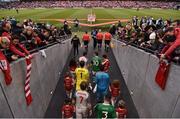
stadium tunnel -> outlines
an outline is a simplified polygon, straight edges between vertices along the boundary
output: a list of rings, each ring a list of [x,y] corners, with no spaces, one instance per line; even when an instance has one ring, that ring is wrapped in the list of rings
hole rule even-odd
[[[43,117],[61,117],[60,109],[63,104],[65,97],[65,92],[63,86],[63,76],[68,69],[68,62],[72,56],[70,40],[66,40],[61,44],[57,44],[47,48],[44,51],[47,57],[43,57],[41,51],[33,54],[32,67],[30,85],[33,101],[28,107],[26,104],[24,90],[24,84],[26,71],[25,66],[25,62],[23,58],[11,64],[11,74],[13,78],[12,84],[8,86],[5,86],[4,77],[1,71],[0,76],[0,117]],[[156,72],[158,67],[158,59],[154,56],[142,50],[136,48],[132,46],[122,47],[120,41],[113,40],[114,46],[108,54],[111,64],[110,75],[111,79],[119,79],[121,82],[121,96],[126,102],[128,110],[128,117],[134,118],[141,117],[180,117],[179,113],[180,109],[180,97],[179,93],[180,89],[179,84],[180,84],[179,75],[180,67],[172,64],[169,75],[166,88],[163,92],[154,81]],[[93,51],[91,47],[88,54],[88,58],[92,57]],[[81,55],[84,50],[81,49]]]

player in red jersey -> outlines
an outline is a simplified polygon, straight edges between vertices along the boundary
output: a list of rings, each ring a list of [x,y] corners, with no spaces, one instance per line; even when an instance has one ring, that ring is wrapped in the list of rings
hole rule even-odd
[[[100,50],[102,46],[103,36],[104,38],[102,31],[101,33],[101,29],[99,29],[99,31],[96,36],[96,37],[98,44],[98,49]]]
[[[77,63],[75,59],[76,58],[72,58],[69,63],[69,69],[71,74],[74,79],[75,76],[75,71],[77,67]]]
[[[70,99],[72,96],[72,92],[74,84],[74,80],[69,74],[68,72],[65,76],[64,81],[64,87],[67,95]]]
[[[63,106],[61,112],[62,110],[62,118],[71,119],[73,119],[73,115],[75,111],[75,108],[72,104],[72,103],[71,99],[67,99],[66,98],[65,103]]]
[[[104,54],[103,57],[102,65],[104,66],[104,71],[107,72],[109,71],[110,66],[110,62],[107,56],[107,55]]]
[[[82,38],[82,39],[84,43],[84,46],[87,53],[88,51],[88,45],[90,40],[90,36],[87,31],[86,31]]]
[[[125,106],[125,102],[122,100],[120,100],[118,104],[118,108],[117,106],[116,111],[117,118],[122,119],[122,118],[126,118],[127,116],[127,112],[128,114],[126,107]]]
[[[110,91],[112,96],[111,101],[111,102],[113,106],[116,102],[117,98],[120,94],[120,81],[118,80],[113,80],[111,85],[110,86]]]

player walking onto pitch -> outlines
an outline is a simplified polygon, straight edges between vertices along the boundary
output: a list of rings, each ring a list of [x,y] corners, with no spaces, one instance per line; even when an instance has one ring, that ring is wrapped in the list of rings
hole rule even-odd
[[[86,62],[82,61],[79,63],[80,67],[75,70],[76,82],[76,89],[77,91],[80,90],[80,86],[81,82],[86,81],[84,82],[89,82],[89,72],[85,67],[85,63]]]
[[[75,70],[77,67],[77,63],[75,59],[76,58],[72,58],[69,63],[69,69],[72,77],[74,78],[75,76]]]
[[[107,55],[104,54],[103,57],[102,65],[104,66],[104,71],[107,72],[109,71],[110,66],[110,62],[107,56]]]
[[[72,98],[72,92],[74,84],[74,80],[68,73],[65,75],[64,82],[64,86],[66,93],[66,95],[69,97],[67,98]]]
[[[85,31],[85,33],[82,38],[82,39],[84,43],[84,46],[87,53],[88,51],[88,45],[90,40],[90,36],[87,31],[86,33]]]
[[[119,97],[120,91],[120,81],[118,80],[113,80],[111,85],[110,86],[110,90],[112,98],[111,100],[111,104],[114,105],[116,103],[117,99],[118,95]]]
[[[127,109],[125,107],[125,102],[122,100],[121,99],[118,103],[118,107],[116,108],[116,112],[117,118],[122,118],[120,119],[125,118],[127,117]]]
[[[75,95],[76,97],[76,118],[87,118],[88,116],[89,111],[91,107],[90,102],[89,98],[90,100],[89,92],[88,94],[87,89],[88,85],[87,82],[83,81],[82,81],[80,85],[80,89],[82,90],[78,90]]]
[[[100,64],[101,66],[102,60],[99,56],[98,52],[96,52],[95,51],[94,56],[91,61],[92,67],[92,74],[95,75],[96,73],[96,72],[100,71],[100,66],[99,68]]]
[[[104,102],[103,103],[99,103],[95,106],[96,118],[103,119],[112,118],[112,119],[116,118],[116,113],[114,107],[110,104],[111,96],[112,95],[107,94],[104,98]]]
[[[102,34],[101,29],[99,29],[99,31],[96,36],[98,44],[98,49],[100,50],[102,46],[103,36],[103,32]]]
[[[63,106],[61,112],[62,110],[62,118],[69,119],[73,119],[73,115],[75,111],[75,108],[72,104],[72,103],[71,99],[67,99],[66,98],[65,103]]]
[[[107,95],[109,87],[110,82],[110,78],[108,73],[104,72],[104,68],[103,65],[100,65],[100,71],[96,73],[95,80],[96,85],[93,92],[95,93],[96,91],[97,102],[98,100],[98,102],[103,100],[104,96]]]
[[[79,62],[84,61],[85,62],[85,66],[87,66],[88,59],[87,58],[87,52],[85,52],[84,51],[83,56],[79,57]]]
[[[107,32],[104,34],[104,38],[105,42],[104,41],[105,45],[105,51],[108,52],[109,50],[111,40],[112,36],[109,32]]]

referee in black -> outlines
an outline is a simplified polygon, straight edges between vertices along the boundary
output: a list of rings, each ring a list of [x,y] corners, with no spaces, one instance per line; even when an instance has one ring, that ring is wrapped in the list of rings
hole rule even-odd
[[[80,44],[81,46],[80,40],[77,36],[77,35],[76,33],[72,39],[71,38],[71,43],[73,47],[74,52],[74,56],[76,56],[76,53],[78,55],[79,54],[79,50]]]

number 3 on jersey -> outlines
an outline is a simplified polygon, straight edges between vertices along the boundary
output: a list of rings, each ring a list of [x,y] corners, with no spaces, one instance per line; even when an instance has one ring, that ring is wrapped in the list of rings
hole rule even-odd
[[[108,113],[109,112],[103,111],[102,114],[102,119],[107,119],[108,115],[107,117]]]

